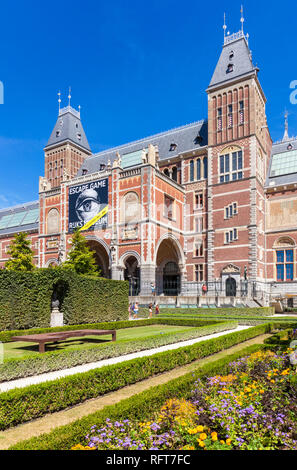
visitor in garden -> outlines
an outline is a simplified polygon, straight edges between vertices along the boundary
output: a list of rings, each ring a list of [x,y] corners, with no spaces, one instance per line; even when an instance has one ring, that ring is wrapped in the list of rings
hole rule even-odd
[[[139,312],[138,302],[136,302],[134,306],[134,319],[137,319],[138,317],[138,310]]]
[[[155,315],[158,315],[159,313],[159,308],[158,304],[156,304],[155,309]]]
[[[153,308],[153,306],[151,302],[149,305],[149,318],[152,318]]]
[[[129,315],[129,320],[133,319],[132,318],[132,305],[133,304],[129,303],[128,311]]]

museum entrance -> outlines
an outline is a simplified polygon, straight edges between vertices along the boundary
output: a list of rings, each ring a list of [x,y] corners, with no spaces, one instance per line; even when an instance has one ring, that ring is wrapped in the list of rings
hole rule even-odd
[[[100,276],[106,278],[110,278],[110,265],[109,254],[108,254],[106,249],[105,248],[102,244],[95,240],[88,240],[87,244],[88,244],[89,248],[94,252],[94,257],[99,270],[100,270]]]
[[[168,262],[165,266],[163,272],[163,292],[165,296],[176,296],[179,294],[180,290],[180,275],[178,265],[174,262]]]
[[[232,277],[228,277],[226,280],[226,297],[235,297],[236,295],[236,280]]]
[[[129,296],[135,296],[139,295],[140,289],[140,271],[137,259],[133,256],[128,257],[125,262],[124,279],[129,282]]]

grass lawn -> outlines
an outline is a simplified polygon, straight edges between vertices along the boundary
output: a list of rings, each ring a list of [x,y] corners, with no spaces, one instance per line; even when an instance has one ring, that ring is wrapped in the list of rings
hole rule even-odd
[[[165,325],[152,325],[148,326],[121,329],[117,330],[117,342],[130,340],[159,335],[163,333],[171,333],[180,332],[192,329],[192,327]],[[111,335],[101,336],[87,336],[80,338],[69,338],[69,339],[55,344],[51,343],[46,343],[46,351],[51,351],[72,348],[78,349],[81,348],[85,348],[89,345],[99,345],[111,341]],[[23,356],[33,355],[39,354],[38,349],[38,343],[20,342],[10,342],[4,344],[4,359],[16,358],[20,358]]]

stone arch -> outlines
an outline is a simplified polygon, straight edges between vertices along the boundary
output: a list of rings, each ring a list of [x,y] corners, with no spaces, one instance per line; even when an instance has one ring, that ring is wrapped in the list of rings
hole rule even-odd
[[[122,255],[119,263],[123,271],[123,276],[124,280],[129,281],[129,295],[134,296],[138,295],[140,291],[140,255],[135,251],[129,251]]]
[[[126,260],[130,257],[134,257],[136,258],[138,267],[140,267],[141,261],[141,259],[139,253],[133,250],[132,250],[124,253],[121,257],[119,261],[119,265],[123,268],[125,268],[125,264]]]
[[[85,237],[88,243],[89,248],[94,251],[95,255],[96,262],[101,272],[101,276],[105,278],[110,278],[111,272],[110,274],[111,264],[111,255],[109,247],[105,241],[95,236],[90,235]]]
[[[158,252],[160,246],[164,240],[171,240],[174,244],[176,247],[178,255],[179,260],[179,264],[184,265],[185,265],[185,257],[183,249],[179,241],[173,234],[167,233],[160,238],[155,251],[155,257],[154,261],[156,265],[157,264],[157,260]]]
[[[156,270],[156,279],[157,293],[171,296],[175,296],[179,294],[181,289],[181,282],[185,264],[184,254],[179,241],[171,234],[166,234],[161,237],[156,248],[155,260]]]
[[[274,241],[273,248],[282,248],[291,247],[295,247],[296,243],[296,241],[292,238],[288,236],[280,236],[275,242]]]
[[[59,264],[59,262],[57,258],[51,258],[46,262],[45,267],[47,268],[51,266],[58,266]]]

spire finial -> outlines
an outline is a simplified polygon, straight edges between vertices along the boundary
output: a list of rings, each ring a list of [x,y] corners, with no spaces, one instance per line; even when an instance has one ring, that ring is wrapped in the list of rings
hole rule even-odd
[[[81,105],[79,105],[78,108],[79,115],[80,115],[81,107]]]
[[[226,21],[226,13],[224,13],[224,23],[223,27],[224,33],[224,40],[226,36],[226,28],[227,30]]]
[[[60,113],[61,103],[61,94],[60,89],[57,95],[58,95],[58,101],[59,111]]]
[[[286,109],[284,114],[285,120],[285,130],[283,140],[284,142],[288,140],[289,140],[288,125],[288,118],[289,114],[287,110]]]
[[[244,20],[245,22],[243,12],[243,5],[241,5],[241,20],[240,20],[242,24],[242,32],[244,32],[244,28],[243,24],[244,26]]]
[[[69,100],[68,104],[70,107],[71,103],[71,88],[69,85],[69,89],[68,100]]]

